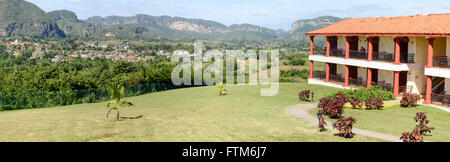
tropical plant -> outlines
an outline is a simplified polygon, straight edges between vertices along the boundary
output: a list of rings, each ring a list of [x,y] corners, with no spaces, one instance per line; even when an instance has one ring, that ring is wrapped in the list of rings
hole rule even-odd
[[[219,96],[226,95],[227,91],[226,88],[226,84],[224,83],[222,84],[217,85],[217,89],[219,93]]]
[[[352,100],[351,99],[350,104],[351,104],[353,108],[362,108],[363,107],[363,103],[361,103],[359,98],[356,98]]]
[[[302,91],[298,94],[300,102],[301,101],[308,101],[310,97],[311,91],[309,90],[305,90],[303,91]]]
[[[422,112],[418,112],[417,114],[416,112],[416,117],[413,119],[417,122],[419,122],[419,125],[416,125],[416,126],[411,133],[407,132],[403,132],[401,137],[399,138],[403,140],[403,142],[424,142],[423,137],[425,133],[432,133],[430,132],[436,128],[427,126],[427,124],[431,121],[427,120],[427,118],[426,113]]]
[[[423,137],[423,135],[419,133],[418,129],[416,127],[411,133],[407,132],[403,132],[401,137],[399,138],[404,142],[424,142]]]
[[[323,115],[319,115],[318,120],[319,118],[319,121],[318,126],[321,132],[326,130],[325,126],[327,125],[326,121],[324,119]]]
[[[415,126],[418,128],[420,134],[429,133],[431,133],[432,130],[434,130],[434,127],[430,127],[426,126],[428,125],[430,121],[428,120],[425,112],[418,112],[417,114],[416,112],[416,117],[414,118],[416,122],[419,122],[419,125]]]
[[[120,108],[126,107],[130,107],[134,106],[134,104],[130,102],[126,101],[121,101],[121,98],[124,97],[125,92],[125,88],[121,84],[115,83],[114,83],[110,85],[108,89],[110,94],[113,99],[112,101],[107,103],[106,107],[109,109],[107,113],[106,117],[109,118],[109,115],[112,110],[116,110],[117,111],[116,118],[118,120],[120,120]]]
[[[356,121],[356,119],[352,117],[348,117],[344,118],[345,117],[341,117],[334,123],[333,124],[333,128],[336,129],[340,132],[340,135],[346,138],[351,138],[355,135],[354,134],[352,131],[353,125]]]
[[[402,107],[406,107],[410,108],[416,106],[420,99],[421,98],[420,95],[416,94],[407,93],[403,94],[402,100],[400,102]]]
[[[378,98],[369,98],[365,103],[367,109],[377,109],[377,110],[382,108],[384,103],[383,100],[382,100]]]
[[[328,97],[320,99],[318,107],[322,109],[322,110],[325,115],[329,115],[332,118],[339,118],[342,114],[344,110],[343,109],[344,105],[349,101],[349,98],[343,94],[342,93],[338,93],[334,96],[336,97]]]

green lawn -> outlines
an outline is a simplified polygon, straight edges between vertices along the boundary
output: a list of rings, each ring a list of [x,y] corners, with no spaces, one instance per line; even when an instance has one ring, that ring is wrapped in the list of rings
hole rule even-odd
[[[344,112],[343,116],[351,116],[357,119],[356,125],[353,127],[380,132],[400,136],[402,132],[411,132],[418,123],[415,122],[413,118],[415,117],[417,112],[426,112],[427,116],[430,121],[429,126],[435,127],[435,130],[431,134],[424,137],[425,140],[436,142],[450,142],[450,113],[442,110],[426,106],[421,105],[414,108],[403,108],[399,106],[388,107],[381,110],[365,110],[346,108]],[[318,109],[314,109],[309,113],[316,114]]]
[[[106,112],[105,103],[74,105],[61,107],[0,112],[0,141],[171,141],[252,141],[381,141],[373,138],[358,136],[352,139],[346,139],[334,135],[336,131],[319,132],[315,125],[290,116],[285,111],[286,107],[298,104],[297,94],[302,89],[312,89],[316,94],[316,98],[326,95],[337,90],[332,88],[303,84],[290,84],[286,83],[280,85],[280,93],[273,97],[261,97],[259,91],[261,87],[257,86],[228,86],[229,95],[219,97],[215,87],[205,87],[181,89],[155,93],[125,99],[133,102],[137,106],[131,110],[123,110],[120,115],[128,117],[144,116],[142,118],[117,121],[105,117]]]

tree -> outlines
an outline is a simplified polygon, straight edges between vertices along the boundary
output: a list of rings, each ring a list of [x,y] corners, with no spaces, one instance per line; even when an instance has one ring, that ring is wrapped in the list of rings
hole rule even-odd
[[[218,90],[220,96],[225,95],[226,95],[227,91],[226,88],[226,84],[221,84],[217,86],[217,90]]]
[[[130,107],[134,106],[134,104],[130,102],[126,101],[121,101],[121,98],[124,97],[125,89],[122,85],[116,83],[112,83],[109,87],[108,89],[111,96],[114,100],[108,103],[107,104],[107,108],[109,109],[107,113],[107,118],[108,118],[110,113],[112,110],[116,110],[117,112],[116,119],[119,120],[120,118],[120,108],[126,107]]]

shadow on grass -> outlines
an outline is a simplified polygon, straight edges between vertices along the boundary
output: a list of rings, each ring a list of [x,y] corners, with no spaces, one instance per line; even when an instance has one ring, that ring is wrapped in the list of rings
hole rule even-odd
[[[132,117],[120,117],[121,120],[134,120],[139,119],[145,116],[143,115],[138,115],[140,116]]]
[[[335,133],[334,136],[342,137],[347,139],[351,139],[357,135],[356,133],[353,133],[353,136],[349,137],[347,137],[339,133]]]

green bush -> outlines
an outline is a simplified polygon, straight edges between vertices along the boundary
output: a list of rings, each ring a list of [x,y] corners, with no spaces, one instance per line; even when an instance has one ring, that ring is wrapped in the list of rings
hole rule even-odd
[[[290,77],[306,79],[309,77],[309,71],[305,69],[301,70],[296,70],[297,69],[293,70],[280,70],[280,77],[285,77],[290,78]]]
[[[301,66],[305,65],[306,60],[305,62],[305,60],[300,58],[298,58],[291,60],[289,63],[290,65]]]
[[[362,88],[357,89],[353,90],[345,90],[341,91],[343,94],[347,96],[352,100],[359,98],[360,102],[365,102],[370,98],[378,98],[384,100],[384,101],[393,100],[395,99],[395,96],[391,93],[393,92],[384,89],[380,87],[376,87],[376,86],[370,89]],[[331,94],[327,97],[333,97],[337,94],[335,93]]]

